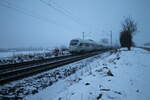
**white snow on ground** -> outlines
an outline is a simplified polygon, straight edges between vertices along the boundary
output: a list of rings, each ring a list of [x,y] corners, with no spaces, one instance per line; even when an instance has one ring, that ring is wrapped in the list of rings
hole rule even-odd
[[[28,95],[32,95],[37,93],[46,88],[51,86],[61,80],[63,80],[67,78],[68,76],[72,75],[77,72],[77,71],[86,67],[86,68],[85,72],[89,70],[90,69],[86,66],[88,65],[96,59],[101,57],[102,58],[109,56],[112,53],[104,53],[91,57],[87,58],[76,62],[59,67],[45,72],[43,72],[33,76],[25,78],[21,80],[14,81],[4,85],[0,86],[0,100],[3,99],[19,99],[23,98]],[[65,90],[62,87],[61,91]],[[56,85],[59,87],[60,87],[60,85]],[[55,94],[54,91],[53,94]],[[83,71],[82,69],[81,71]],[[58,91],[60,91],[59,89]]]
[[[144,47],[150,48],[150,45],[146,45],[148,46],[141,46]]]
[[[16,51],[4,52],[0,52],[0,58],[11,57],[11,56],[20,55],[26,55],[39,53],[49,52],[47,51],[43,51],[45,50],[41,51],[43,50],[39,51]]]
[[[46,57],[44,56],[50,52],[45,50],[40,50],[42,51],[12,51],[4,52],[0,52],[0,65],[10,64],[19,63],[27,61],[29,61],[38,59]]]
[[[61,56],[70,55],[70,53],[66,50],[61,50],[61,48],[56,56],[56,53],[54,51],[56,50],[47,50],[31,51],[14,51],[4,52],[0,52],[0,65],[11,64],[20,63],[28,61],[37,60],[49,58],[57,56]]]
[[[150,73],[150,52],[137,48],[132,48],[131,52],[126,50],[127,49],[121,49],[119,52],[115,53],[108,57],[104,57],[104,59],[100,58],[97,59],[82,69],[78,71],[73,75],[70,76],[63,80],[58,81],[57,83],[32,96],[29,96],[24,99],[27,100],[148,100],[150,97],[149,92],[150,94],[150,77],[149,79]]]

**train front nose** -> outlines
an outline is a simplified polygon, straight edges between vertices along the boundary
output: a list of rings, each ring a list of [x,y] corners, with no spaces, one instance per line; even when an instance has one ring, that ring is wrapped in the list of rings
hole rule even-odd
[[[74,53],[76,51],[77,47],[75,46],[69,46],[69,51],[70,53]]]
[[[71,40],[69,48],[69,52],[72,53],[76,53],[77,49],[78,51],[78,46],[79,40],[74,39],[76,40]]]

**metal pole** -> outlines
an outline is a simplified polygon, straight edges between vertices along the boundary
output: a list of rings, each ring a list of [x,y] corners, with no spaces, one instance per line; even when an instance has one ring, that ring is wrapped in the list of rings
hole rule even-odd
[[[112,31],[110,31],[110,35],[111,41],[111,47],[112,45]]]
[[[82,33],[83,39],[84,41],[84,32]]]

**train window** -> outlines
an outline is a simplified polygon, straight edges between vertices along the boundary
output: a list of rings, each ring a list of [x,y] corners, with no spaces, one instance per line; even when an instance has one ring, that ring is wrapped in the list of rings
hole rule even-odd
[[[77,45],[77,43],[75,42],[73,42],[69,45]]]
[[[89,44],[87,43],[80,43],[79,47],[80,46],[87,46],[88,48]]]
[[[70,43],[70,45],[77,45],[79,41],[80,40],[72,40]]]
[[[79,46],[84,46],[84,43],[80,43]]]
[[[88,46],[86,47],[91,46],[89,44],[85,43],[85,46]]]

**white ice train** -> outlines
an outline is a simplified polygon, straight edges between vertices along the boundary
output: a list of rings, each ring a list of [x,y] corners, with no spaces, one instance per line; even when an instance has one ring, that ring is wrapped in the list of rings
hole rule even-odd
[[[88,39],[90,40],[76,39],[72,39],[70,42],[69,48],[69,52],[72,53],[83,53],[95,51],[102,50],[106,49],[106,47],[102,45],[100,45],[100,44],[95,42],[95,41]]]

